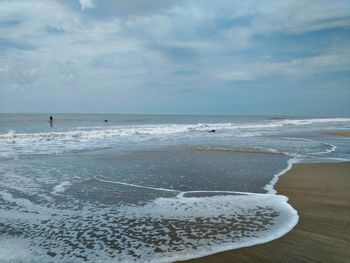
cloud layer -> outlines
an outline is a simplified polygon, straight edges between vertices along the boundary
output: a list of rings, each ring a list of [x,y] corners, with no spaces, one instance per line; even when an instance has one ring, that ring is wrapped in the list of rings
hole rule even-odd
[[[270,113],[287,114],[350,114],[348,104],[350,97],[350,2],[345,0],[330,1],[223,1],[195,0],[165,1],[137,0],[123,1],[75,0],[46,0],[0,0],[0,112],[30,111],[35,112],[129,112],[152,113],[235,113],[264,114]]]

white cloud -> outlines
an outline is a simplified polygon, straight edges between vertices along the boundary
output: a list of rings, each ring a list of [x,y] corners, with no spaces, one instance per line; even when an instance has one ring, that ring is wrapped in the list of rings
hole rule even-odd
[[[84,10],[88,8],[94,8],[93,0],[79,0],[80,6],[81,4],[81,9]]]
[[[257,80],[266,77],[273,78],[278,76],[282,76],[294,78],[302,78],[309,76],[328,74],[334,72],[350,71],[350,51],[346,49],[335,52],[331,52],[311,57],[295,59],[283,62],[266,61],[262,61],[251,63],[240,63],[235,65],[229,70],[216,71],[214,75],[217,79],[236,81],[246,81]]]
[[[8,42],[0,42],[0,95],[5,101],[7,88],[13,86],[19,91],[36,92],[39,97],[43,90],[66,94],[73,90],[88,94],[110,93],[117,96],[119,91],[124,90],[127,98],[127,90],[144,92],[146,88],[155,93],[164,94],[169,89],[183,89],[189,86],[194,90],[215,89],[227,81],[268,81],[279,75],[285,79],[302,79],[306,77],[350,70],[350,51],[346,41],[350,42],[350,37],[340,31],[339,35],[312,46],[323,47],[315,51],[310,48],[310,43],[319,40],[306,38],[299,43],[289,41],[288,39],[319,30],[337,28],[350,28],[346,1],[338,0],[331,4],[327,1],[320,0],[317,5],[312,1],[245,1],[232,3],[232,1],[180,1],[175,5],[164,5],[158,9],[153,6],[143,13],[140,7],[133,9],[136,2],[115,2],[115,6],[126,5],[125,10],[134,10],[118,15],[104,17],[97,1],[79,0],[82,10],[93,8],[92,12],[80,12],[77,2],[69,8],[63,4],[69,1],[18,0],[3,2],[0,6],[0,35]],[[1,21],[10,21],[15,18],[21,21],[14,26],[1,26]],[[47,28],[59,28],[58,33]],[[187,75],[183,72],[196,72]],[[141,1],[145,5],[150,1]],[[32,48],[20,48],[26,45]],[[29,91],[24,86],[31,86]]]
[[[350,28],[350,14],[348,10],[350,10],[350,2],[346,0],[341,0],[330,2],[326,0],[308,1],[300,0],[282,1],[274,0],[272,1],[264,1],[256,5],[256,14],[253,18],[252,25],[257,31],[262,32],[302,33],[328,29],[337,28]]]
[[[234,81],[249,81],[253,80],[255,76],[251,72],[247,70],[243,71],[241,71],[238,69],[236,70],[219,72],[215,74],[214,73],[214,77],[217,77],[218,79]]]

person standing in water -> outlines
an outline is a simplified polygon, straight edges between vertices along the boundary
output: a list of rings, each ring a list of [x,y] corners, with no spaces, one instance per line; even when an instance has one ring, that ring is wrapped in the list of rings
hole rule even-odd
[[[50,126],[53,127],[53,117],[51,116],[50,115],[49,120]]]

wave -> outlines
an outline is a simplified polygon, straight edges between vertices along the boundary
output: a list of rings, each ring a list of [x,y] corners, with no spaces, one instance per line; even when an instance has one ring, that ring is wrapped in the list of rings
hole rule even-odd
[[[65,191],[67,187],[71,186],[71,182],[67,181],[65,181],[59,184],[54,187],[52,192],[51,193],[51,194],[56,195],[57,195],[64,192]]]
[[[178,124],[140,125],[100,126],[88,127],[77,127],[64,131],[37,132],[27,133],[17,133],[13,130],[4,134],[0,134],[0,159],[4,160],[17,158],[21,155],[34,154],[59,154],[67,152],[80,152],[82,151],[115,147],[128,144],[128,146],[141,143],[153,143],[155,140],[164,143],[175,141],[189,140],[211,140],[221,138],[251,138],[260,138],[281,132],[290,130],[290,127],[299,127],[327,129],[331,126],[334,127],[342,127],[350,125],[350,118],[331,118],[327,119],[273,120],[267,120],[258,122],[242,123],[218,123]],[[290,155],[294,156],[301,153],[298,149],[305,149],[299,145],[297,149],[291,145],[286,148],[279,145],[269,145],[259,143],[254,145],[240,145],[235,148],[225,147],[214,147],[214,146],[202,148],[197,147],[192,150],[201,151],[224,151],[254,153],[265,153]],[[332,145],[323,144],[327,147],[326,153],[322,148],[317,152],[313,153],[315,156],[324,154],[332,151],[336,148]],[[273,148],[278,150],[275,151],[267,148]],[[209,132],[214,130],[217,131],[215,133]]]
[[[74,130],[51,132],[27,133],[17,133],[14,131],[10,131],[5,134],[0,134],[0,142],[12,143],[21,142],[36,142],[63,141],[86,140],[103,139],[117,137],[142,136],[150,135],[159,136],[165,135],[204,132],[215,130],[216,131],[230,131],[234,130],[239,131],[232,135],[245,137],[246,136],[256,136],[261,135],[261,132],[271,129],[284,127],[287,126],[301,126],[315,124],[325,124],[350,122],[350,118],[319,118],[317,119],[296,119],[272,120],[255,123],[235,123],[181,124],[142,125],[137,126],[133,125],[104,127],[100,126],[92,127],[79,127]]]
[[[287,119],[279,121],[282,125],[307,125],[314,124],[333,123],[346,122],[350,122],[350,118],[316,118],[312,119]]]

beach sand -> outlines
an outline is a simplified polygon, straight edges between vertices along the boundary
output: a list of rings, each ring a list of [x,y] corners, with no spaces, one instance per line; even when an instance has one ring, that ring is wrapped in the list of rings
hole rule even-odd
[[[325,134],[332,135],[347,137],[350,137],[350,131],[337,131],[333,132],[328,132]]]
[[[344,262],[349,262],[350,258],[350,163],[321,163],[319,164],[297,164],[285,175],[280,178],[276,186],[278,193],[289,197],[289,203],[297,210],[300,217],[298,224],[292,231],[279,239],[261,245],[224,252],[202,258],[186,261],[187,262],[205,263],[242,262],[279,262],[283,263],[294,262],[321,262],[330,263],[335,262],[339,263]]]

